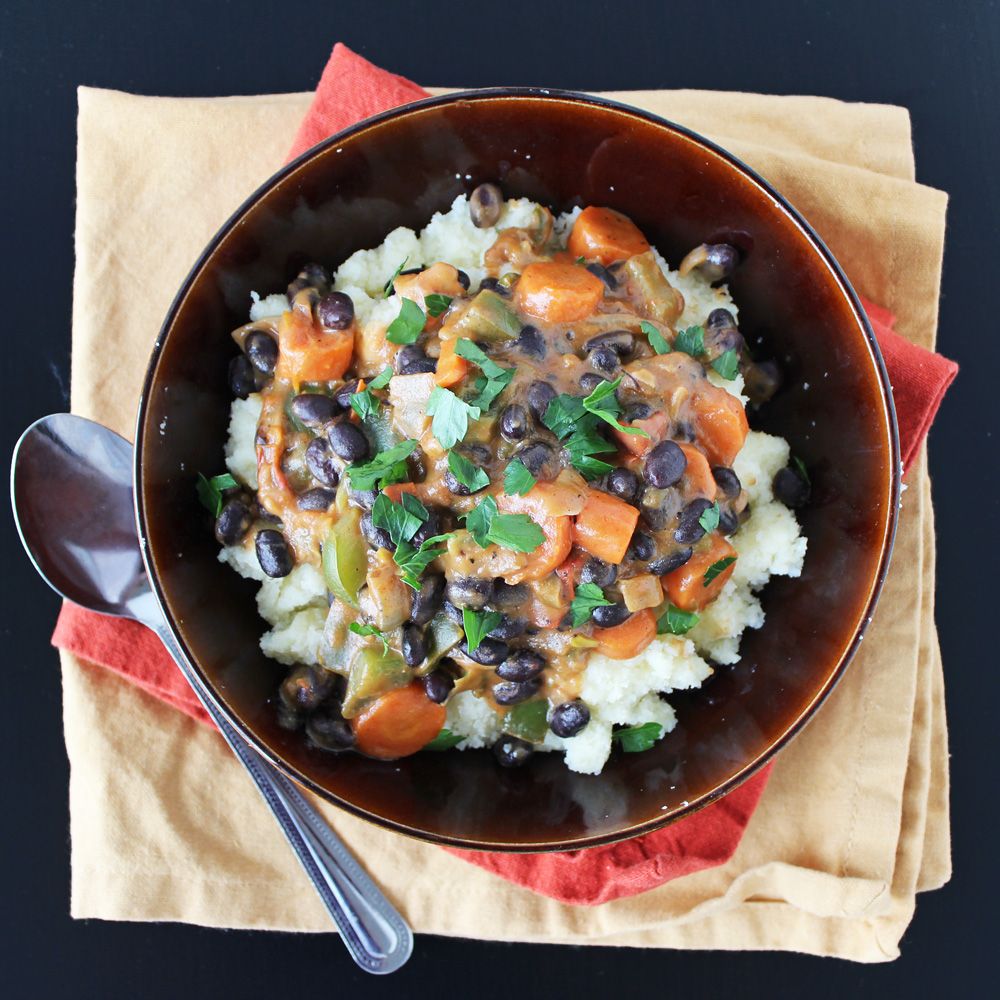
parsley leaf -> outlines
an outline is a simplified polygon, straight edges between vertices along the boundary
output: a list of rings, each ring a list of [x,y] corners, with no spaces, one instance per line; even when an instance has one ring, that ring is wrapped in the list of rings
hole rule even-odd
[[[196,484],[196,492],[201,503],[217,518],[221,512],[223,504],[222,495],[224,491],[239,486],[237,480],[229,473],[222,474],[209,479],[199,472]]]
[[[502,620],[502,614],[498,612],[478,612],[468,608],[463,608],[463,626],[466,637],[466,642],[469,652],[475,651],[489,632],[496,628]]]
[[[486,496],[469,514],[465,515],[466,527],[478,545],[484,548],[490,543],[488,537],[491,524],[498,512],[497,505],[494,496]]]
[[[642,752],[650,749],[661,736],[663,731],[661,725],[655,722],[649,722],[644,724],[620,729],[613,734],[613,739],[618,741],[624,751],[629,753]]]
[[[459,338],[456,342],[454,350],[455,354],[476,364],[488,378],[498,378],[507,370],[490,359],[486,353],[471,340],[467,338]]]
[[[539,526],[525,514],[499,514],[495,498],[488,496],[466,516],[466,526],[479,546],[485,548],[492,543],[518,551],[527,553],[533,551],[545,541],[545,535]]]
[[[646,334],[650,345],[654,350],[656,354],[662,354],[671,353],[672,349],[670,345],[666,340],[661,333],[651,322],[643,320],[640,324],[641,331]]]
[[[357,490],[369,490],[394,482],[406,481],[408,474],[405,459],[410,456],[418,444],[415,440],[409,439],[385,451],[379,453],[370,461],[364,464],[348,466],[346,470],[352,487]]]
[[[371,624],[359,625],[356,621],[349,624],[349,631],[360,636],[375,636],[382,642],[384,655],[389,653],[389,644],[384,634],[377,628]]]
[[[491,359],[472,341],[466,338],[459,338],[455,346],[455,354],[477,365],[481,370],[484,377],[477,380],[474,387],[477,395],[470,400],[471,404],[479,407],[484,412],[488,410],[498,395],[512,380],[515,370],[502,367]]]
[[[593,611],[596,607],[609,606],[614,603],[606,599],[600,587],[591,581],[577,586],[574,597],[570,605],[571,618],[573,628],[581,626],[590,619]]]
[[[699,623],[700,617],[697,613],[683,611],[670,604],[657,621],[657,634],[665,634],[684,635]]]
[[[811,480],[806,466],[803,460],[797,456],[791,456],[791,462],[807,485],[811,485]]]
[[[380,401],[372,394],[372,390],[377,390],[387,387],[393,373],[390,365],[386,365],[382,372],[361,391],[350,395],[350,403],[353,410],[363,421],[379,413]]]
[[[514,369],[501,369],[504,374],[500,377],[493,379],[481,376],[477,379],[473,387],[476,395],[469,400],[470,405],[478,406],[483,412],[489,410],[496,398],[511,381],[514,374]]]
[[[557,436],[561,439],[572,433],[580,420],[586,412],[583,399],[567,394],[560,394],[550,401],[542,418],[543,424]]]
[[[421,749],[429,751],[444,751],[452,749],[465,739],[465,737],[451,732],[447,728],[442,728],[436,737]]]
[[[371,514],[373,526],[387,531],[393,543],[398,546],[402,542],[409,542],[429,517],[428,511],[416,497],[409,493],[402,493],[401,502],[396,503],[384,493],[380,493],[374,503]]]
[[[583,406],[586,411],[600,418],[619,431],[649,438],[648,432],[639,428],[628,427],[624,426],[616,419],[621,410],[620,405],[614,394],[622,379],[621,375],[613,382],[602,381],[582,402]]]
[[[422,309],[412,300],[403,297],[399,314],[387,327],[385,339],[389,342],[400,345],[406,345],[414,343],[419,337],[425,325],[426,317]]]
[[[739,372],[739,357],[737,353],[734,349],[729,349],[712,361],[711,366],[721,377],[727,380],[733,380]]]
[[[699,517],[698,522],[707,534],[713,532],[718,526],[720,518],[720,512],[718,502],[705,509]]]
[[[571,464],[587,478],[593,480],[613,470],[613,465],[592,457],[593,455],[612,452],[616,450],[615,446],[600,435],[592,425],[584,421],[566,442],[564,446],[569,456]]]
[[[448,455],[448,465],[451,472],[459,483],[469,489],[470,493],[474,493],[489,485],[489,478],[485,471],[477,466],[457,452],[451,451]]]
[[[408,261],[408,255],[402,261],[395,270],[383,287],[382,298],[388,298],[394,291],[394,283],[396,279],[400,274]]]
[[[710,565],[703,575],[703,586],[707,587],[710,584],[723,572],[736,561],[736,556],[730,556],[719,560]]]
[[[520,459],[514,459],[507,467],[504,474],[504,492],[509,495],[526,495],[535,485],[537,480],[528,470]]]
[[[445,548],[437,547],[440,543],[445,542],[451,538],[451,534],[444,534],[430,537],[422,543],[419,548],[414,548],[411,542],[403,541],[398,545],[393,558],[400,570],[400,578],[415,591],[420,589],[420,576],[432,561],[445,553]]]
[[[426,413],[432,416],[432,433],[444,449],[451,449],[464,438],[468,430],[469,419],[479,419],[482,413],[478,406],[465,402],[448,389],[438,386],[433,389],[427,404]]]
[[[694,358],[704,354],[705,350],[704,343],[704,329],[701,325],[689,327],[678,332],[675,338],[673,346],[676,351],[686,353]]]
[[[452,297],[443,294],[433,293],[425,296],[425,305],[429,316],[436,318],[446,311],[452,301]]]

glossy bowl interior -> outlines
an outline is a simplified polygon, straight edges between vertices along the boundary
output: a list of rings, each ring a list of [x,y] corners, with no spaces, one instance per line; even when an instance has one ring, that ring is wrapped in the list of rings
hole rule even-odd
[[[254,194],[212,241],[175,300],[153,356],[140,409],[136,455],[138,524],[151,578],[174,632],[233,723],[287,772],[343,807],[405,833],[472,848],[540,850],[587,846],[651,830],[717,798],[762,765],[810,716],[840,676],[859,640],[888,563],[899,491],[895,420],[880,355],[854,294],[827,250],[779,196],[731,156],[677,126],[630,108],[572,94],[531,91],[486,91],[432,100],[367,121],[306,154]],[[507,196],[528,196],[559,211],[581,204],[609,205],[629,215],[672,263],[701,241],[730,240],[744,249],[746,259],[731,283],[747,342],[762,356],[782,359],[788,384],[752,425],[784,435],[812,470],[813,503],[800,517],[809,542],[802,578],[776,578],[763,593],[767,624],[744,635],[740,663],[720,670],[700,691],[671,698],[680,718],[676,729],[647,754],[614,754],[600,777],[571,774],[558,755],[542,755],[521,771],[502,771],[486,751],[421,754],[392,763],[320,752],[276,726],[271,701],[283,671],[257,648],[264,625],[255,613],[254,586],[220,564],[208,521],[195,496],[194,470],[220,470],[230,402],[225,369],[235,350],[229,331],[245,321],[251,291],[281,290],[306,260],[335,266],[356,249],[375,246],[397,225],[418,228],[460,194],[487,180],[499,180]]]

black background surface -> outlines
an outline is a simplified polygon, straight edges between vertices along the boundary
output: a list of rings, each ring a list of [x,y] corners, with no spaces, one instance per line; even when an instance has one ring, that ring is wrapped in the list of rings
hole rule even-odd
[[[8,456],[20,429],[42,414],[68,408],[76,85],[179,97],[311,90],[335,39],[410,79],[441,86],[534,85],[596,90],[684,87],[818,95],[908,106],[913,118],[919,181],[951,192],[939,348],[964,366],[929,439],[938,525],[938,620],[946,670],[951,738],[955,877],[944,890],[921,897],[897,963],[869,967],[792,955],[708,954],[495,944],[419,937],[411,964],[387,982],[358,973],[334,937],[212,931],[193,927],[71,922],[68,916],[67,762],[62,744],[57,658],[47,643],[59,602],[31,572],[8,517],[0,518],[3,664],[6,675],[2,739],[2,927],[6,996],[122,997],[338,995],[577,997],[599,992],[616,997],[712,995],[734,989],[742,995],[977,995],[989,991],[987,943],[995,926],[997,656],[991,650],[998,513],[993,390],[1000,354],[996,305],[1000,143],[1000,7],[994,2],[840,0],[835,3],[612,2],[471,4],[336,2],[320,4],[149,2],[0,3],[0,176],[3,313],[0,453]]]

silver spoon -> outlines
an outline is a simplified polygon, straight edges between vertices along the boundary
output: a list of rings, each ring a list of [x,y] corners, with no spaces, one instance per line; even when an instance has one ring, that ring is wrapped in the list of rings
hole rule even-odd
[[[142,562],[134,517],[131,443],[99,424],[70,414],[55,414],[38,420],[25,431],[14,450],[11,474],[12,504],[21,540],[40,576],[61,596],[95,612],[139,621],[157,634],[237,757],[247,769],[334,920],[352,957],[362,969],[375,974],[388,974],[403,965],[412,953],[412,931],[339,839],[287,778],[250,746],[225,718],[171,635],[151,589]]]

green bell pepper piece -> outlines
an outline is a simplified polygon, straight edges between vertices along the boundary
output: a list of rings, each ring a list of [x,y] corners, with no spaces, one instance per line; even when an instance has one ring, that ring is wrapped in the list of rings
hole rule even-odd
[[[522,324],[500,295],[490,290],[483,290],[477,294],[455,326],[459,337],[492,342],[513,339],[519,335]]]
[[[322,556],[322,568],[327,588],[332,594],[352,607],[359,608],[358,597],[367,575],[367,546],[360,529],[361,514],[356,508],[350,507],[343,511],[330,529],[323,545]]]
[[[547,714],[549,705],[547,699],[540,699],[521,703],[515,706],[507,713],[502,726],[504,733],[535,743],[544,741],[547,730]]]
[[[386,654],[381,647],[364,646],[358,650],[351,664],[343,707],[344,718],[351,718],[359,714],[369,702],[390,691],[407,685],[412,681],[413,675],[400,656],[391,650]]]

